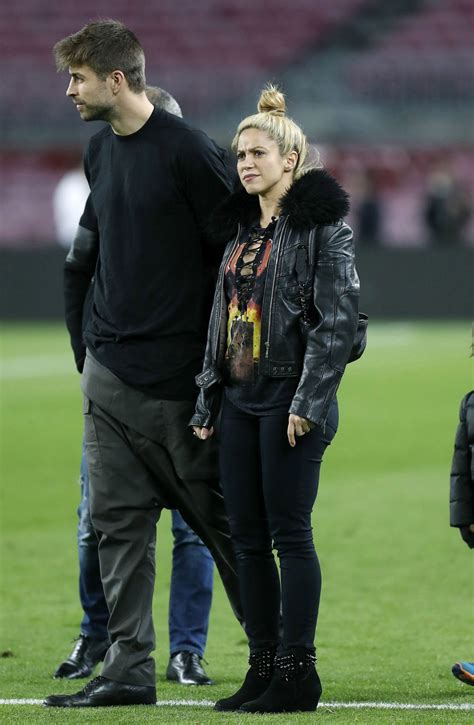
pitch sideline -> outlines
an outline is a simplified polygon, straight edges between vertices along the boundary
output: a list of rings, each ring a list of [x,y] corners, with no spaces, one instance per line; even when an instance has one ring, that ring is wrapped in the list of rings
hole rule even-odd
[[[428,710],[451,711],[474,711],[474,703],[408,703],[386,702],[321,702],[318,708],[337,709],[369,709],[392,710]],[[207,707],[211,707],[215,704],[214,701],[202,700],[161,700],[156,703],[156,707],[184,707],[188,706]],[[0,705],[41,705],[44,700],[36,699],[0,699]]]

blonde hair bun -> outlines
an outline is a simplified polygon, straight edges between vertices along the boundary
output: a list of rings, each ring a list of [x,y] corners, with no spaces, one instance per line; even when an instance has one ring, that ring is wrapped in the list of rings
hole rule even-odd
[[[286,104],[284,95],[276,86],[269,84],[262,90],[257,107],[259,113],[269,113],[280,116],[284,116],[286,111]]]
[[[293,120],[286,115],[286,106],[284,94],[274,84],[267,84],[261,93],[258,105],[258,112],[243,119],[239,124],[232,143],[232,150],[237,151],[241,134],[248,129],[254,129],[262,131],[275,141],[282,157],[295,151],[297,152],[297,161],[293,171],[294,180],[300,178],[310,167],[304,164],[308,153],[308,143],[303,131]]]

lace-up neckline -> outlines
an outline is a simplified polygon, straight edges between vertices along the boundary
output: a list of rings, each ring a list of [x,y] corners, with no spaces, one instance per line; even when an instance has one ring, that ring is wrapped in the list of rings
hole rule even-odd
[[[263,229],[258,223],[251,227],[248,239],[242,252],[236,264],[236,275],[235,284],[237,292],[238,306],[239,310],[242,315],[246,314],[247,306],[252,294],[258,269],[262,260],[265,250],[265,243],[273,234],[277,219],[276,217],[272,217],[270,224]]]

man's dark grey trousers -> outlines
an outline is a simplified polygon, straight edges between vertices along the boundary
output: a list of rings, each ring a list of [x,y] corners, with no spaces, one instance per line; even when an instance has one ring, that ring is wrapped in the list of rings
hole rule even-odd
[[[150,655],[155,645],[152,617],[152,602],[154,585],[156,524],[163,508],[176,508],[208,547],[214,559],[236,616],[242,623],[242,616],[235,562],[223,500],[218,480],[217,447],[212,438],[204,443],[192,436],[188,424],[194,409],[193,401],[170,401],[153,399],[122,382],[88,353],[82,377],[84,397],[85,441],[90,480],[90,500],[92,521],[99,537],[99,557],[104,590],[110,612],[109,629],[111,644],[105,659],[101,675],[116,681],[139,685],[155,685],[154,661]]]

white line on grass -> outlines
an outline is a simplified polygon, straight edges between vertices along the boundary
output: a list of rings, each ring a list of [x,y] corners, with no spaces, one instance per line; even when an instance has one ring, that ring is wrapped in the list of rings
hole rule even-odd
[[[320,702],[318,707],[337,709],[369,709],[392,710],[425,710],[474,711],[474,704],[464,703],[408,703],[386,702]],[[159,700],[155,705],[159,707],[181,706],[210,707],[214,706],[214,701],[204,700]],[[0,705],[41,705],[44,700],[36,699],[0,699]]]
[[[398,703],[394,702],[390,703],[384,702],[320,702],[318,707],[353,709],[380,709],[423,710],[474,710],[474,703],[470,704],[466,703],[444,703],[440,704],[430,703]]]

